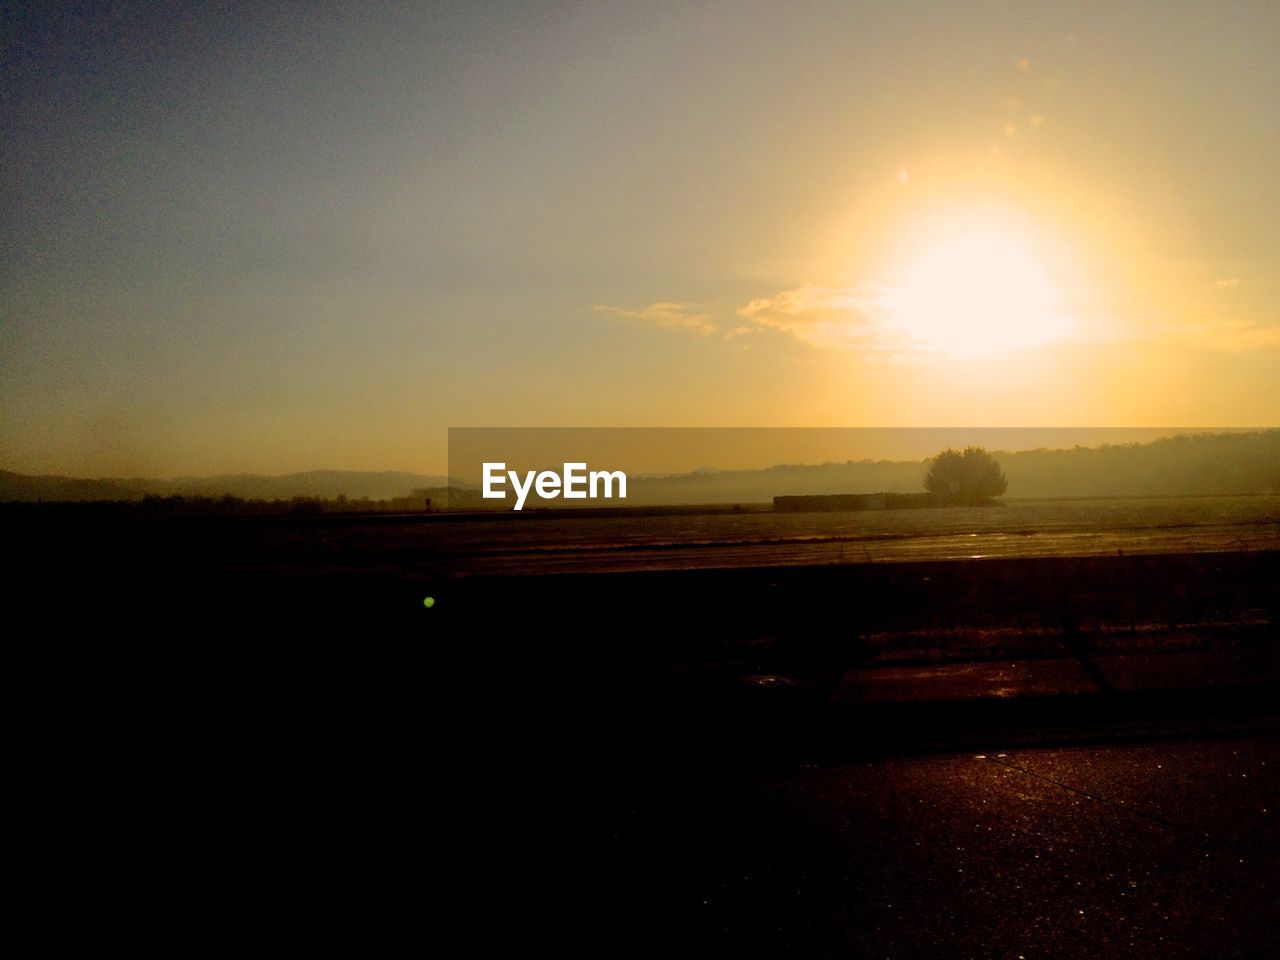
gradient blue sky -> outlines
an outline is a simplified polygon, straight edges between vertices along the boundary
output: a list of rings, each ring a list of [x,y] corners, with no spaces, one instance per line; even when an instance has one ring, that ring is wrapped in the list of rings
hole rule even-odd
[[[1274,426],[1280,419],[1280,56],[1280,3],[988,3],[3,4],[3,256],[0,260],[0,466],[30,472],[153,475],[336,468],[443,471],[448,425],[802,426],[1067,425]],[[923,321],[895,299],[936,242],[982,230],[1027,255],[1062,326],[1030,320],[1025,342],[971,356],[954,347],[961,334],[980,344],[1009,332],[980,329],[986,300]]]

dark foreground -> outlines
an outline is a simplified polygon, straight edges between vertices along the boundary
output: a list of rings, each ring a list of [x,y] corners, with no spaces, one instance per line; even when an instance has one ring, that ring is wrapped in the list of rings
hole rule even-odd
[[[631,808],[620,832],[601,850],[602,872],[622,862],[665,883],[630,887],[618,927],[642,936],[666,919],[681,931],[679,942],[698,955],[782,957],[1273,957],[1280,881],[1277,871],[1280,750],[1274,737],[1241,738],[1006,751],[809,764],[762,771],[693,791],[675,790],[656,804]]]
[[[10,527],[5,570],[13,619],[31,624],[18,636],[21,735],[35,772],[21,781],[48,839],[30,885],[66,897],[97,891],[87,915],[96,930],[148,940],[175,928],[204,942],[241,943],[249,924],[264,923],[281,946],[318,934],[334,944],[443,950],[460,936],[468,954],[490,955],[543,947],[561,956],[1270,956],[1277,923],[1277,623],[1280,553],[1270,551],[1020,558],[539,576],[449,576],[439,564],[332,548],[340,536],[322,524],[275,524],[268,535],[210,525],[105,522],[64,528]]]

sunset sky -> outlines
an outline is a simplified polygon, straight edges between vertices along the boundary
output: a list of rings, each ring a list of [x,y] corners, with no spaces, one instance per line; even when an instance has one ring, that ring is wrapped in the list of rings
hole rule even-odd
[[[444,472],[448,426],[1277,426],[1280,417],[1280,4],[1268,2],[987,3],[924,3],[3,4],[3,255],[0,259],[0,467],[32,473],[164,476],[331,468]]]

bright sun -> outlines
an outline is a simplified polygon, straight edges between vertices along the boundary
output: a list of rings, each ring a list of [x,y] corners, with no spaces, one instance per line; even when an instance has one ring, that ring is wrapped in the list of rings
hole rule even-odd
[[[902,285],[886,292],[882,301],[891,322],[926,349],[957,357],[988,355],[1061,340],[1070,329],[1070,319],[1056,312],[1054,292],[1045,269],[1027,247],[1009,235],[993,232],[971,232],[952,235],[934,244],[906,269]]]

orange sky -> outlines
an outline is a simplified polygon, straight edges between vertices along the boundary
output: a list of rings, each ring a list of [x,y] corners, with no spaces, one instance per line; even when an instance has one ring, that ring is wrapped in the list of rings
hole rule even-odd
[[[74,19],[38,9],[17,14],[4,51],[5,254],[0,272],[0,466],[27,472],[151,476],[324,468],[444,471],[447,427],[479,425],[758,426],[1273,426],[1280,421],[1280,116],[1279,5],[1151,3],[1106,3],[467,5],[269,13],[179,4]]]

